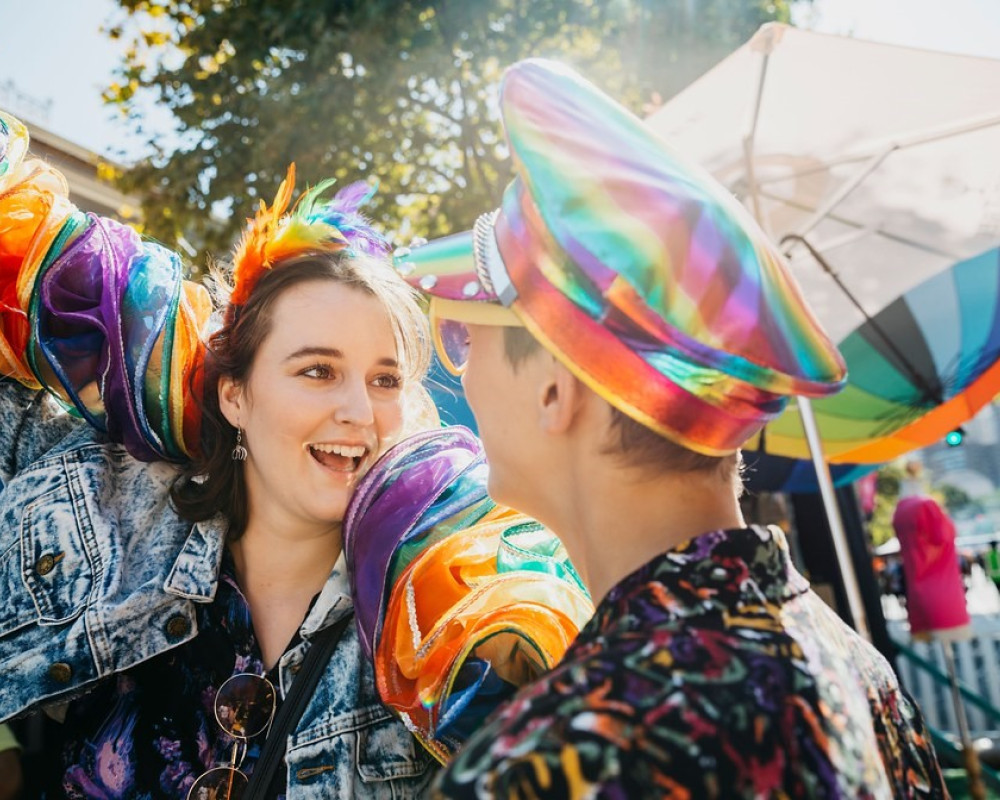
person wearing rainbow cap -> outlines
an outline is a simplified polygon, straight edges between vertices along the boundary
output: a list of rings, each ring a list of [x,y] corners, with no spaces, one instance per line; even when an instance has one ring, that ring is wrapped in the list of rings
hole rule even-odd
[[[560,536],[598,608],[555,670],[520,692],[470,740],[434,783],[438,797],[946,797],[927,729],[885,660],[823,604],[793,567],[782,531],[745,525],[739,507],[739,446],[780,412],[792,394],[825,395],[842,387],[845,364],[807,307],[781,256],[739,204],[702,170],[687,162],[619,105],[564,66],[530,59],[510,67],[501,84],[500,107],[516,173],[498,211],[480,217],[474,230],[397,254],[397,268],[428,295],[436,348],[447,367],[462,377],[490,465],[489,490],[494,499],[534,516]]]

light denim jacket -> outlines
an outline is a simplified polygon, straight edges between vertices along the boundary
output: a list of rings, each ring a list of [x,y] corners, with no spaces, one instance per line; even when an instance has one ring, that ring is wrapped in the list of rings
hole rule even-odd
[[[169,505],[168,490],[176,472],[169,464],[139,462],[85,424],[62,412],[45,396],[6,379],[0,384],[0,721],[42,705],[68,700],[87,691],[97,682],[184,643],[196,635],[196,603],[209,603],[215,594],[224,541],[222,521],[192,524],[179,518]],[[355,626],[349,624],[287,747],[288,798],[400,798],[422,796],[434,772],[433,760],[378,700],[372,668],[360,650]],[[342,557],[300,629],[304,641],[280,659],[281,691],[286,692],[314,633],[354,612]]]

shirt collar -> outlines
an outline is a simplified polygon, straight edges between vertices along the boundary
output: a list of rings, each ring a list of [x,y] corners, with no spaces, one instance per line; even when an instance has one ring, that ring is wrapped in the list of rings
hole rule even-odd
[[[310,638],[318,631],[327,627],[353,611],[353,604],[347,572],[345,555],[342,551],[324,585],[300,627],[300,634],[305,638]]]
[[[810,585],[792,564],[785,535],[779,528],[754,526],[743,529],[713,531],[691,539],[653,559],[621,581],[609,592],[598,608],[595,621],[602,630],[612,627],[635,613],[633,606],[641,602],[645,614],[681,618],[717,611],[731,612],[739,608],[754,605],[779,605],[807,591]]]

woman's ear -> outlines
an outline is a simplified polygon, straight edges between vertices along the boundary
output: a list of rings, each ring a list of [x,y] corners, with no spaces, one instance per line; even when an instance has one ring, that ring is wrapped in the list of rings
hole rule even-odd
[[[241,426],[243,406],[245,402],[245,394],[243,385],[232,378],[224,375],[218,380],[217,388],[220,411],[229,423],[235,428]]]

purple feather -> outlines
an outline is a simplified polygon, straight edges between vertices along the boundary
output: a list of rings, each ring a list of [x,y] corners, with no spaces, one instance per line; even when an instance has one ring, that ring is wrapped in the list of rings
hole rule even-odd
[[[378,185],[372,186],[363,181],[357,181],[341,189],[329,203],[316,209],[320,218],[325,222],[336,227],[349,242],[351,248],[369,255],[382,255],[388,252],[390,248],[387,240],[372,227],[367,217],[360,213],[359,209],[373,197]]]

